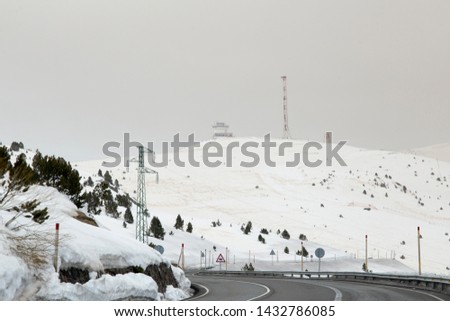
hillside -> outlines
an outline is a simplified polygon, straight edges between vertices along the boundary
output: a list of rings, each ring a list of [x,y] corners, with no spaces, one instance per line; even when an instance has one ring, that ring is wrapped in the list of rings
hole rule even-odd
[[[148,246],[103,228],[77,208],[67,196],[53,187],[34,185],[12,192],[0,206],[0,300],[112,300],[134,298],[153,300],[178,300],[189,295],[190,283],[179,268],[171,267],[169,260]],[[37,211],[48,209],[48,218],[43,221],[36,222],[24,208],[24,203],[38,201]],[[55,272],[53,260],[54,254],[55,226],[57,222],[60,227],[60,241],[58,261],[58,273]],[[16,151],[9,151],[13,165],[20,154],[25,154],[28,165],[32,163],[35,152],[21,148]],[[7,182],[12,174],[10,170],[0,180],[0,196],[4,196],[8,186]]]
[[[428,157],[439,161],[450,162],[450,143],[442,143],[444,144],[438,144],[419,148],[415,148],[407,152],[414,154]]]
[[[273,168],[262,164],[255,168],[242,168],[238,163],[246,158],[235,150],[232,167],[207,168],[203,165],[199,168],[174,166],[172,154],[168,166],[156,169],[159,173],[159,185],[151,174],[147,176],[147,199],[150,215],[159,217],[166,231],[165,240],[150,238],[151,242],[165,246],[165,257],[177,263],[182,242],[186,244],[186,265],[191,268],[200,267],[200,251],[206,251],[207,265],[223,268],[214,262],[219,253],[225,254],[225,247],[229,249],[229,269],[241,269],[250,260],[256,269],[299,269],[300,257],[293,254],[300,249],[299,235],[303,234],[308,238],[303,244],[311,255],[319,245],[326,250],[322,269],[361,271],[364,254],[364,234],[369,236],[369,269],[376,272],[417,273],[417,226],[421,226],[422,271],[428,274],[449,275],[450,257],[444,253],[450,253],[450,163],[440,162],[438,167],[435,160],[417,155],[364,149],[346,146],[341,154],[348,166],[341,166],[309,168],[302,164],[294,168],[279,166]],[[129,172],[123,167],[108,169],[114,178],[118,178],[121,188],[135,198],[137,182],[136,163],[132,163]],[[95,219],[108,229],[134,237],[134,229],[122,229],[121,222],[107,216],[101,215]],[[79,162],[76,167],[85,178],[98,170],[102,161]],[[193,234],[173,228],[177,214],[193,225]],[[245,236],[240,228],[249,221],[253,223],[253,231]],[[279,165],[292,158],[292,151],[287,151],[286,158],[272,155]],[[260,234],[265,238],[265,245],[257,240],[263,227],[270,231],[269,235]],[[276,232],[286,229],[290,235],[290,240],[283,239]],[[293,141],[295,150],[300,152],[305,141]],[[268,254],[273,250],[278,253],[278,261],[272,265],[272,257]],[[308,258],[307,269],[317,269],[317,263]],[[312,154],[311,159],[324,158],[324,151]],[[201,147],[196,149],[195,158],[201,160]],[[212,222],[220,220],[220,226],[212,227]],[[187,152],[183,151],[180,157],[187,160]],[[225,147],[231,140],[220,140]],[[238,139],[241,144],[251,139]],[[289,254],[284,253],[285,246],[289,248]]]

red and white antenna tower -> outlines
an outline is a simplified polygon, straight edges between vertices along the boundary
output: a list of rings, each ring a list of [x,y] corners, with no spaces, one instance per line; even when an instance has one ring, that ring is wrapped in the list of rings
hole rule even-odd
[[[290,135],[288,123],[288,118],[287,99],[287,78],[286,76],[282,76],[283,86],[283,106],[284,122],[283,135],[283,139],[289,139],[290,137]]]

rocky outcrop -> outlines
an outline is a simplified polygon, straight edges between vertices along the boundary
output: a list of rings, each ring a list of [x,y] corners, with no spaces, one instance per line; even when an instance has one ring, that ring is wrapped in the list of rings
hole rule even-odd
[[[157,283],[159,292],[164,293],[168,285],[171,285],[178,288],[178,283],[174,276],[173,272],[170,266],[166,265],[162,263],[158,266],[154,265],[150,265],[145,269],[144,273],[149,276]]]
[[[88,270],[87,269],[83,269],[72,267],[68,267],[70,268],[63,269],[59,271],[59,278],[61,282],[70,283],[74,283],[72,284],[79,283],[84,284],[90,280],[90,275]]]
[[[165,292],[168,284],[178,288],[178,283],[170,266],[161,263],[160,265],[149,265],[144,269],[139,266],[131,266],[123,268],[109,268],[97,273],[97,278],[104,274],[108,274],[114,276],[119,274],[136,273],[142,273],[151,277],[158,285],[158,292],[163,293]],[[61,282],[72,283],[79,283],[84,284],[90,280],[90,271],[86,269],[83,269],[72,267],[59,270],[59,277]]]

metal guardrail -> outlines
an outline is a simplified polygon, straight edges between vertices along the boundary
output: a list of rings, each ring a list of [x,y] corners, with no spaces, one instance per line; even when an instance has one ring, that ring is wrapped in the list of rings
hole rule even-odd
[[[288,278],[328,279],[339,281],[348,281],[368,283],[387,285],[426,290],[447,294],[450,294],[450,279],[446,278],[428,277],[413,275],[376,274],[374,273],[348,272],[319,272],[279,271],[207,271],[203,270],[197,272],[196,275],[213,276],[252,277]]]

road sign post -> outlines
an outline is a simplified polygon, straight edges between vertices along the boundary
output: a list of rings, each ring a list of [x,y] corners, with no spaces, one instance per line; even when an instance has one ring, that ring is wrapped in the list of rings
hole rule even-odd
[[[321,258],[324,257],[325,253],[324,249],[322,248],[317,248],[315,251],[316,258],[317,256],[319,260],[318,263],[318,272],[320,272]],[[320,274],[319,277],[320,279]]]
[[[55,272],[58,272],[58,265],[59,247],[59,223],[56,223],[55,228],[56,231],[55,236],[55,241],[54,248],[55,246],[54,260],[54,264]]]
[[[205,257],[205,264],[204,268],[206,269],[206,250],[205,248],[205,252],[201,251],[199,252],[201,253],[200,256],[200,269],[202,268],[202,264]]]
[[[272,250],[270,253],[272,260],[272,265],[274,265],[274,256],[276,255],[273,249]]]
[[[180,261],[181,263],[181,268],[184,272],[185,268],[185,259],[184,254],[185,256],[184,251],[184,243],[182,243],[182,246],[179,259],[178,261],[178,265],[180,268]]]
[[[228,268],[228,247],[226,247],[225,262],[225,269],[227,272]]]
[[[418,235],[418,270],[420,276],[421,274],[421,255],[420,240],[421,236],[420,232],[420,228],[418,225],[417,229]]]
[[[367,273],[369,271],[368,264],[368,237],[369,236],[365,235],[365,268]]]
[[[222,254],[220,253],[218,257],[217,258],[216,263],[219,263],[219,268],[221,271],[221,265],[222,263],[226,263],[226,261]]]

